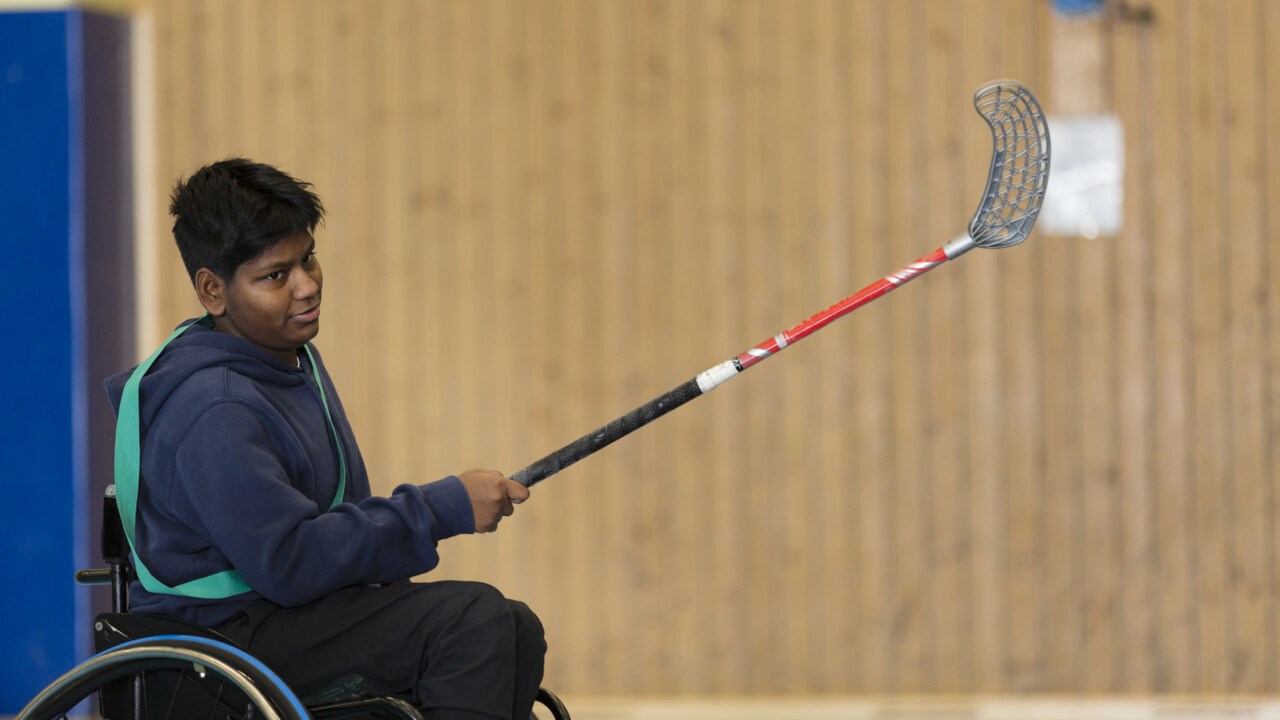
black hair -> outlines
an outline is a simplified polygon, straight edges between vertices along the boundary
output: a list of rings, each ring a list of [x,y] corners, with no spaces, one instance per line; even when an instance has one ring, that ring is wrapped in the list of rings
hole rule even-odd
[[[202,167],[185,180],[178,180],[173,189],[169,211],[175,218],[173,234],[189,276],[193,279],[200,268],[207,268],[229,282],[239,266],[258,257],[279,240],[304,232],[311,234],[323,220],[324,208],[320,198],[310,190],[311,184],[298,180],[274,167],[241,158],[230,158]]]

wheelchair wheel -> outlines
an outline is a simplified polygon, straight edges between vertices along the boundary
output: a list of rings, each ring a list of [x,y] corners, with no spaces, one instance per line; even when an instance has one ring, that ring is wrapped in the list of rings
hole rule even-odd
[[[209,639],[183,635],[150,637],[122,644],[97,655],[69,671],[38,695],[16,716],[14,720],[50,720],[63,717],[79,703],[111,682],[140,673],[162,672],[179,675],[173,695],[165,708],[149,708],[145,716],[148,720],[191,717],[191,709],[181,697],[184,676],[208,688],[212,679],[220,702],[224,692],[239,699],[231,706],[224,702],[221,717],[249,720],[306,720],[310,718],[301,701],[269,668],[240,649]]]

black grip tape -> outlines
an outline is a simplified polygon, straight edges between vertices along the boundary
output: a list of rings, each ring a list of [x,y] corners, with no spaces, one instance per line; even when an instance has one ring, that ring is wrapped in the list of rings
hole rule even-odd
[[[665,394],[645,404],[554,452],[512,475],[511,479],[527,487],[531,486],[588,456],[699,396],[703,393],[694,378]]]

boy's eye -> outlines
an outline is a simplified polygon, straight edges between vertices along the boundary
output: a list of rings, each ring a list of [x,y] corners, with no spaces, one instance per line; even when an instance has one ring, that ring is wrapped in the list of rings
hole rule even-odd
[[[312,251],[303,256],[302,263],[305,265],[309,265],[315,259],[316,255],[316,251]]]
[[[273,281],[281,279],[284,275],[284,271],[275,271],[264,277],[264,279]]]

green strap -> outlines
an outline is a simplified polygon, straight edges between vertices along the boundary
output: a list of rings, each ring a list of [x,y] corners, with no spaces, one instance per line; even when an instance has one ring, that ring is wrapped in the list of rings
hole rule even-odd
[[[335,495],[328,509],[331,510],[342,502],[344,497],[347,472],[345,458],[341,442],[332,418],[324,388],[319,376],[315,374],[316,362],[309,345],[304,346],[311,366],[311,375],[316,383],[338,456],[339,462],[339,481]]]
[[[141,457],[139,401],[139,386],[142,378],[169,344],[196,324],[207,324],[207,315],[195,322],[179,328],[134,371],[125,385],[119,408],[115,441],[114,480],[123,528],[133,553],[136,574],[145,589],[152,593],[178,595],[206,599],[221,599],[252,591],[236,571],[230,569],[171,587],[156,579],[142,561],[135,543],[135,532]],[[337,491],[329,509],[341,503],[345,492],[346,468],[345,458],[320,379],[314,373],[316,364],[310,348],[305,347],[313,369],[312,376],[316,382],[339,457],[340,474]]]

